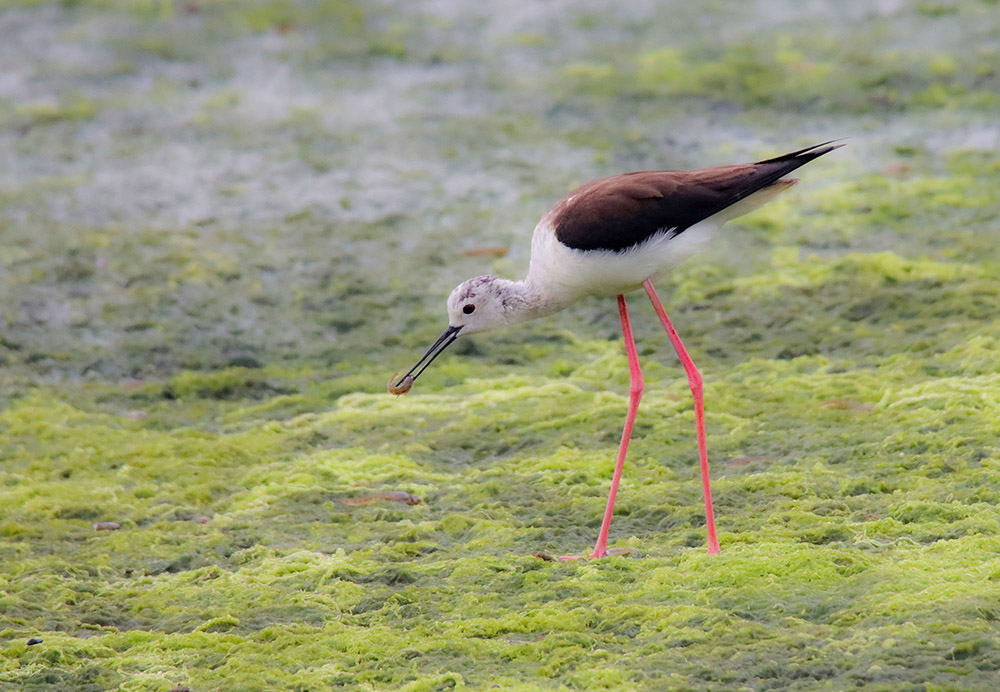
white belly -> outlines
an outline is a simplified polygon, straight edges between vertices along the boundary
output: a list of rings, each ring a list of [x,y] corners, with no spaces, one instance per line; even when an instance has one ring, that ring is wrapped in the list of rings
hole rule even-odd
[[[565,306],[587,295],[610,296],[631,292],[639,288],[645,280],[658,278],[679,262],[704,246],[718,230],[720,224],[712,219],[708,219],[689,228],[673,239],[665,234],[622,252],[572,249],[559,242],[553,230],[544,221],[537,226],[532,237],[531,261],[527,281]]]

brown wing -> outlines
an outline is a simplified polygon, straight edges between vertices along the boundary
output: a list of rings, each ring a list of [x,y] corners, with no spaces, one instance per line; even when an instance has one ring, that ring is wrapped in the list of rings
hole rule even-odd
[[[752,194],[773,184],[788,173],[842,145],[832,145],[828,142],[761,162],[686,171],[641,171],[593,181],[574,190],[555,205],[550,215],[557,239],[563,244],[573,249],[623,251],[660,234],[678,235],[695,224],[719,212]]]

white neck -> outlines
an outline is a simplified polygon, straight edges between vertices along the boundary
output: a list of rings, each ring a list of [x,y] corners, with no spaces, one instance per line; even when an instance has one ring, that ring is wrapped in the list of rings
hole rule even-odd
[[[547,295],[530,278],[518,281],[503,279],[496,280],[502,296],[506,325],[514,324],[546,316],[562,310],[572,302],[560,300],[553,296]]]

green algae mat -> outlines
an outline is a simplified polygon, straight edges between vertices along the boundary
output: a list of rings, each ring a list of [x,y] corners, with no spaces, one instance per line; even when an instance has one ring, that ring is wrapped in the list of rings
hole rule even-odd
[[[4,1],[0,12],[0,690],[660,690],[989,691],[1000,687],[1000,11],[995,0],[848,3],[730,2],[272,1]],[[707,556],[690,396],[683,373],[651,309],[635,299],[632,317],[647,383],[605,560],[561,563],[543,557],[587,550],[598,529],[627,402],[627,369],[613,300],[594,300],[542,321],[456,343],[404,398],[384,393],[388,375],[411,364],[444,327],[444,298],[459,280],[484,272],[516,277],[526,269],[532,225],[569,188],[593,178],[635,169],[688,168],[758,159],[841,136],[848,146],[802,169],[800,186],[736,224],[657,285],[706,381],[708,436],[722,555]]]

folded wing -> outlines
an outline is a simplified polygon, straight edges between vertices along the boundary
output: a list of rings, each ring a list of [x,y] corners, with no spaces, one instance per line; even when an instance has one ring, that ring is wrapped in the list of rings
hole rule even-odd
[[[642,171],[594,181],[574,190],[556,204],[550,214],[550,222],[560,242],[573,249],[623,251],[661,234],[678,235],[695,224],[722,211],[753,194],[775,184],[788,173],[842,145],[827,142],[771,159],[752,163],[687,171]]]

